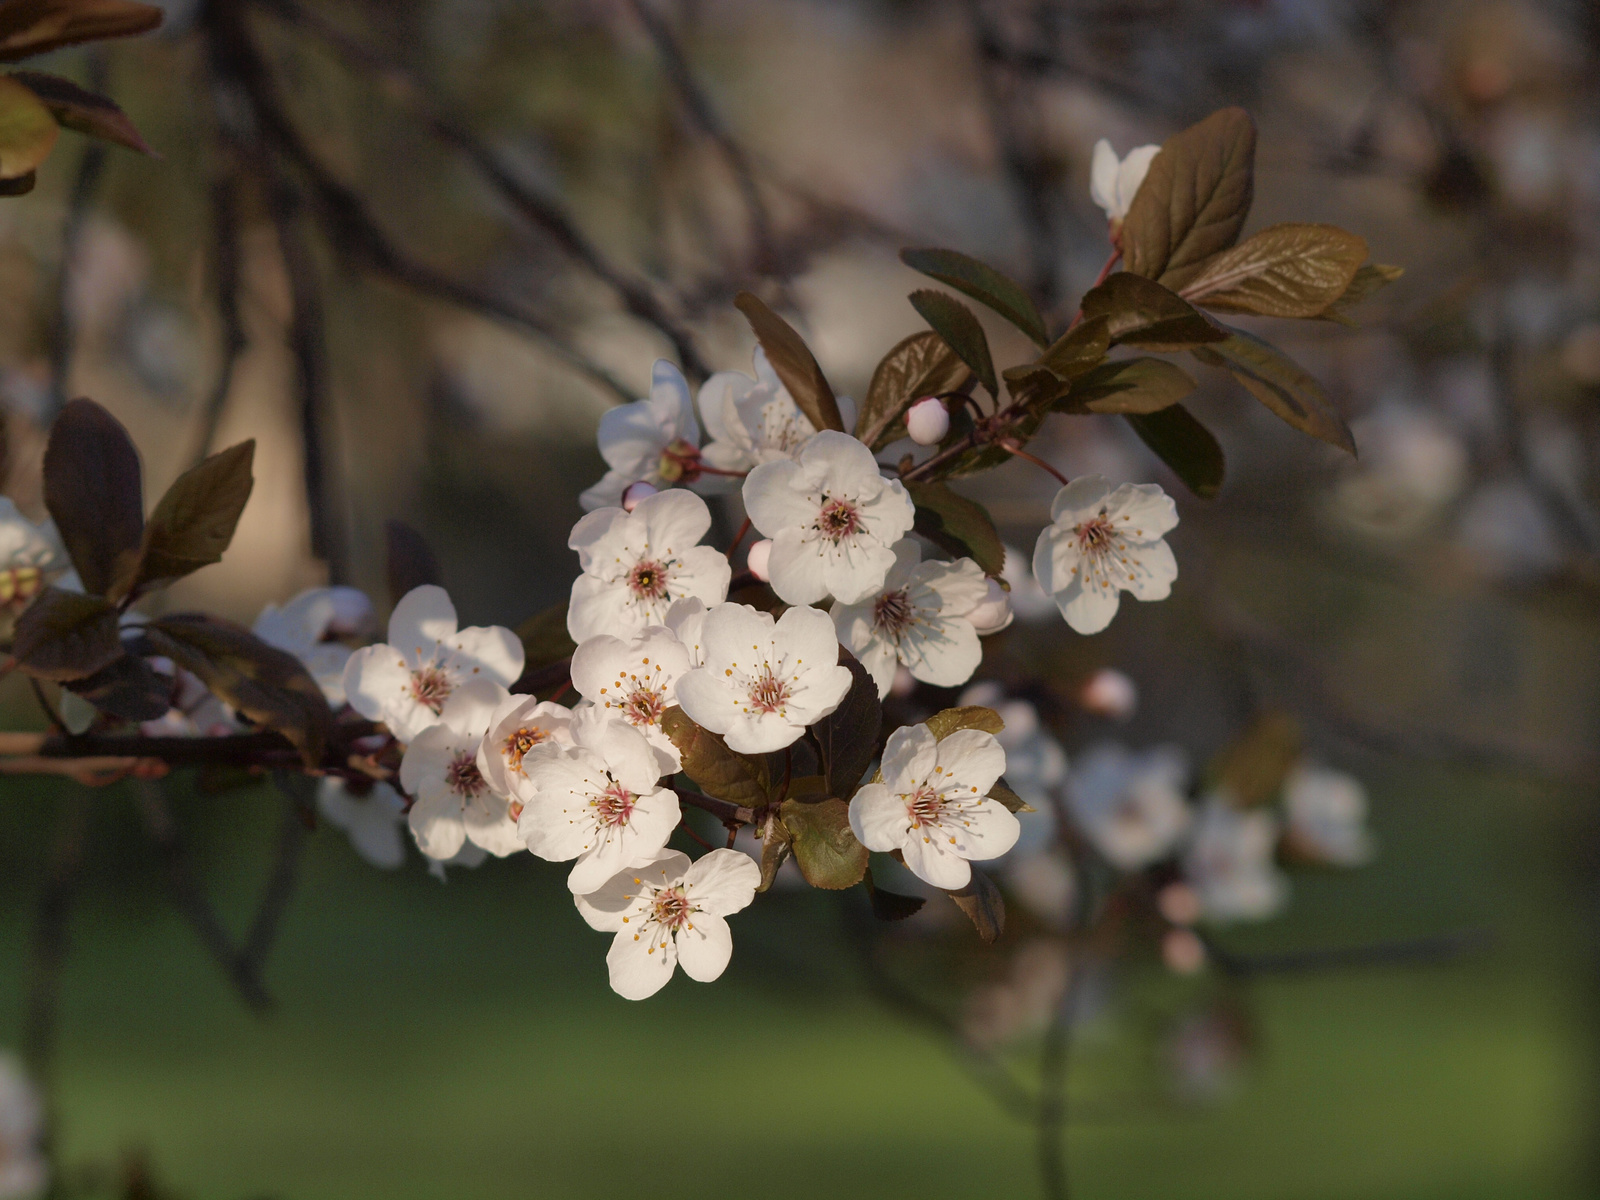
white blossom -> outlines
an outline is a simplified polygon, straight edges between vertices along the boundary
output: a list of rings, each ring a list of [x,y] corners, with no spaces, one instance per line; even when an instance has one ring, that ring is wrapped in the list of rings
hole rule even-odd
[[[1371,836],[1365,826],[1367,811],[1366,792],[1360,781],[1344,772],[1313,764],[1300,764],[1290,772],[1284,786],[1288,840],[1297,851],[1334,866],[1355,867],[1370,861],[1374,853]]]
[[[41,1195],[49,1184],[50,1167],[41,1145],[45,1131],[43,1099],[20,1063],[9,1054],[0,1054],[0,1197],[4,1200],[24,1200]]]
[[[376,781],[364,792],[353,791],[345,780],[332,776],[323,776],[318,785],[318,809],[328,823],[345,831],[352,846],[361,858],[375,867],[393,869],[403,865],[405,854],[401,828],[405,821],[405,801],[393,787],[383,781]]]
[[[577,909],[591,928],[616,934],[607,956],[611,988],[626,999],[639,1000],[654,994],[668,982],[679,964],[694,981],[710,982],[721,976],[732,955],[732,938],[725,918],[751,904],[762,875],[754,859],[733,849],[715,849],[692,863],[685,854],[663,849],[646,863],[618,873],[590,894],[574,896]]]
[[[1190,769],[1184,752],[1175,746],[1160,746],[1137,754],[1109,741],[1087,749],[1077,759],[1077,765],[1067,782],[1068,804],[1073,818],[1095,849],[1111,864],[1123,870],[1137,870],[1170,854],[1189,828],[1192,814],[1183,789]]]
[[[791,604],[811,604],[830,594],[845,604],[857,603],[878,589],[896,560],[891,547],[911,530],[915,506],[900,481],[884,479],[869,448],[847,434],[824,430],[809,439],[796,461],[769,462],[752,469],[744,484],[743,498],[754,527],[773,540],[770,562],[771,585],[780,598]]]
[[[737,371],[717,372],[701,388],[698,398],[700,415],[709,440],[703,451],[704,463],[719,470],[743,473],[762,463],[794,458],[817,431],[771,367],[763,350],[758,346],[753,354],[756,379]],[[854,406],[846,396],[837,398],[846,429],[854,424]],[[700,480],[702,490],[721,490],[735,485],[735,480],[720,484],[717,476],[705,475]]]
[[[662,358],[654,364],[650,397],[608,410],[600,419],[597,435],[599,450],[609,469],[600,481],[580,494],[580,503],[586,512],[619,505],[629,485],[640,481],[666,489],[694,472],[700,436],[687,384],[677,366]]]
[[[1053,797],[1068,777],[1067,757],[1059,742],[1041,725],[1035,705],[1025,700],[1006,698],[1000,686],[992,681],[984,681],[966,689],[958,699],[959,706],[980,706],[993,708],[1004,725],[997,737],[1006,755],[1006,782],[1021,799],[1040,814],[1054,812]],[[1023,822],[1022,848],[1030,850],[1052,832],[1051,822],[1043,817],[1029,815]]]
[[[872,676],[881,697],[888,694],[898,664],[902,662],[916,679],[936,686],[951,687],[966,683],[983,658],[977,631],[966,615],[985,600],[988,580],[973,560],[919,562],[921,551],[915,540],[906,537],[892,546],[895,561],[879,591],[854,604],[836,604],[831,612],[840,643],[849,649]]]
[[[1124,673],[1112,668],[1101,668],[1093,673],[1078,694],[1079,703],[1086,712],[1121,722],[1129,720],[1138,708],[1138,689],[1133,680]]]
[[[1178,573],[1175,558],[1162,536],[1178,524],[1175,506],[1157,485],[1121,485],[1113,491],[1103,477],[1086,475],[1060,489],[1052,505],[1052,524],[1039,535],[1034,554],[1034,572],[1043,589],[1052,595],[1070,627],[1082,634],[1097,633],[1108,625],[1119,608],[1120,591],[1127,590],[1140,600],[1165,600]]]
[[[950,415],[944,401],[933,395],[914,402],[906,412],[906,424],[910,439],[921,446],[936,445],[944,439],[950,429]]]
[[[703,641],[704,624],[708,609],[704,602],[692,596],[673,602],[664,616],[664,624],[677,638],[688,654],[690,668],[701,666],[704,660]]]
[[[981,637],[998,633],[1009,627],[1014,619],[1009,591],[991,576],[985,581],[985,595],[975,607],[963,615]]]
[[[1273,855],[1279,832],[1278,823],[1270,814],[1259,810],[1242,811],[1221,794],[1212,794],[1202,805],[1183,863],[1183,873],[1198,894],[1205,917],[1213,921],[1262,920],[1277,914],[1288,900],[1288,880],[1274,864]]]
[[[578,552],[582,573],[572,586],[567,619],[568,632],[577,645],[600,633],[628,637],[663,622],[668,608],[679,599],[693,596],[709,606],[724,601],[732,574],[725,555],[713,547],[697,545],[711,525],[711,514],[701,497],[677,488],[642,500],[631,514],[612,507],[588,514],[575,525],[567,543]]]
[[[367,636],[374,630],[375,617],[370,599],[359,590],[345,586],[304,590],[281,607],[270,604],[263,608],[252,627],[256,637],[297,657],[322,690],[330,705],[338,709],[345,703],[344,672],[353,650],[338,638]]]
[[[790,608],[778,619],[748,606],[730,603],[717,606],[706,615],[703,629],[704,663],[677,681],[678,702],[686,715],[702,727],[723,735],[730,749],[749,755],[781,749],[797,740],[806,728],[833,712],[849,690],[852,678],[849,669],[839,664],[834,625],[825,612],[805,607]]]
[[[669,627],[655,626],[628,640],[605,634],[598,635],[580,644],[572,658],[570,672],[572,684],[584,700],[601,708],[608,716],[623,719],[642,733],[660,757],[663,776],[680,770],[680,754],[662,728],[661,719],[667,708],[677,704],[676,684],[690,668],[689,653]]]
[[[571,746],[548,741],[531,749],[522,761],[530,789],[517,826],[520,836],[533,854],[550,861],[576,860],[568,878],[569,889],[578,896],[594,891],[620,871],[649,862],[664,846],[682,816],[676,792],[656,786],[661,774],[656,754],[643,735],[624,721],[607,717],[602,709],[573,714]]]
[[[443,588],[425,584],[404,595],[389,619],[387,642],[357,650],[346,665],[343,684],[349,705],[364,717],[384,722],[399,741],[409,742],[440,718],[443,708],[456,690],[472,680],[488,680],[508,688],[522,673],[525,652],[514,632],[501,626],[458,628],[457,612]]]
[[[492,793],[509,800],[509,814],[513,820],[518,818],[529,787],[523,766],[526,755],[535,746],[549,741],[570,745],[572,741],[570,730],[572,711],[559,704],[527,695],[509,694],[499,703],[490,717],[477,757],[478,768]]]
[[[901,851],[906,867],[926,882],[944,889],[960,889],[971,880],[970,860],[995,859],[1010,850],[1020,835],[1019,821],[1007,808],[987,795],[1006,768],[1006,754],[993,734],[973,729],[956,730],[940,742],[925,724],[899,728],[887,739],[881,765],[882,781],[863,785],[849,804],[849,820],[856,837],[869,851]]]
[[[10,498],[0,496],[0,606],[19,613],[44,587],[52,585],[71,591],[82,591],[82,585],[67,556],[54,522],[48,519],[36,524],[24,517]]]
[[[1008,585],[1011,608],[1025,623],[1058,616],[1058,610],[1054,600],[1042,587],[1032,571],[1028,554],[1013,546],[1003,546],[1005,558],[1001,578]]]
[[[1109,221],[1117,225],[1125,218],[1152,161],[1160,150],[1159,145],[1145,145],[1132,150],[1120,160],[1107,139],[1100,139],[1094,147],[1091,168],[1091,198],[1106,214]]]
[[[408,744],[400,768],[400,784],[415,799],[407,819],[421,852],[433,859],[451,859],[467,840],[501,858],[522,848],[507,798],[494,794],[479,767],[479,750],[491,720],[508,695],[503,687],[489,680],[475,680],[457,687],[443,707],[437,722],[427,727]]]

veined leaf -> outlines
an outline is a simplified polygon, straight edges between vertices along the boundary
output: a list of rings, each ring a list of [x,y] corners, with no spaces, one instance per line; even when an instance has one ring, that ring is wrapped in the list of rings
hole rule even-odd
[[[1111,340],[1110,318],[1085,314],[1085,318],[1059,338],[1042,353],[1037,362],[1063,378],[1070,381],[1094,368],[1106,356]]]
[[[58,139],[60,126],[49,108],[29,88],[12,76],[0,76],[0,179],[11,180],[28,177],[49,155]]]
[[[1105,282],[1085,295],[1081,305],[1085,322],[1104,317],[1111,342],[1162,352],[1169,352],[1191,349],[1195,346],[1225,340],[1228,335],[1225,328],[1172,291],[1145,277],[1125,271],[1111,275]]]
[[[1271,344],[1241,330],[1229,329],[1230,336],[1224,341],[1196,348],[1195,357],[1206,364],[1225,368],[1268,409],[1294,427],[1354,455],[1356,448],[1350,431],[1315,378]]]
[[[972,922],[980,937],[986,942],[994,943],[1003,931],[1005,919],[1004,901],[999,890],[986,874],[973,867],[968,885],[948,893]]]
[[[219,562],[231,542],[239,520],[253,488],[252,466],[255,443],[252,439],[211,456],[179,477],[159,501],[145,526],[137,571],[115,582],[110,593],[115,600],[179,578],[207,565]]]
[[[922,397],[960,391],[971,376],[971,371],[934,331],[929,330],[914,334],[900,341],[880,362],[874,372],[856,424],[855,437],[876,451],[896,438],[896,429],[904,436],[903,414],[910,405]]]
[[[61,682],[89,677],[114,663],[124,652],[119,638],[118,609],[99,596],[66,591],[49,586],[39,593],[17,619],[12,651],[20,670],[34,677]]]
[[[155,29],[164,19],[162,8],[129,0],[10,0],[0,5],[0,62],[10,62],[40,54],[60,47],[89,41],[135,35]]]
[[[844,426],[833,391],[812,353],[798,333],[786,321],[750,292],[742,291],[735,297],[735,304],[745,316],[774,370],[797,404],[817,430],[829,429],[844,432]]]
[[[1241,108],[1225,108],[1167,140],[1153,161],[1128,211],[1120,235],[1127,271],[1155,280],[1174,290],[1183,288],[1213,256],[1231,247],[1237,241],[1253,199],[1253,172],[1256,132],[1252,118]]]
[[[664,711],[661,721],[662,730],[679,751],[683,772],[710,796],[747,807],[759,807],[770,800],[770,781],[765,757],[747,756],[731,750],[720,736],[698,725],[687,717],[680,708],[673,706]]]
[[[1163,359],[1136,358],[1105,363],[1074,382],[1070,392],[1056,404],[1056,411],[1075,413],[1101,413],[1142,414],[1156,412],[1180,401],[1197,387],[1194,380],[1179,368]]]
[[[1182,298],[1215,310],[1289,318],[1311,318],[1321,313],[1346,292],[1367,255],[1365,239],[1330,224],[1288,223],[1271,226],[1207,261],[1202,269],[1181,291]]]
[[[964,729],[976,729],[996,735],[1004,729],[1004,721],[994,709],[983,706],[966,706],[943,710],[933,715],[925,722],[938,740],[942,740],[954,732]]]
[[[122,110],[110,99],[84,89],[69,79],[41,72],[17,71],[11,77],[24,85],[45,105],[60,126],[114,143],[145,154],[154,153]]]
[[[882,710],[877,688],[871,676],[849,651],[841,645],[839,649],[839,662],[850,670],[852,677],[851,687],[835,711],[812,727],[822,750],[827,789],[831,795],[852,796],[877,750],[877,739],[882,719]]]
[[[988,794],[989,798],[994,799],[1013,813],[1038,811],[1019,797],[1002,779],[994,784]]]
[[[66,405],[53,423],[43,462],[44,500],[87,593],[105,595],[117,580],[133,573],[140,554],[144,527],[141,472],[137,452],[124,427],[102,407],[88,399],[75,399]]]
[[[1155,412],[1144,414],[1128,414],[1125,418],[1148,448],[1164,461],[1197,497],[1209,499],[1219,492],[1225,476],[1225,458],[1221,447],[1213,435],[1180,404],[1174,404]]]
[[[952,491],[942,483],[912,481],[905,485],[916,505],[914,530],[951,553],[972,558],[987,575],[999,576],[1004,566],[1004,549],[991,517],[983,506]]]
[[[992,396],[998,396],[997,377],[986,336],[975,315],[962,303],[946,293],[924,288],[909,294],[910,302],[948,346],[962,359]]]
[[[1002,316],[1042,348],[1049,342],[1044,322],[1030,297],[1018,284],[981,261],[955,251],[936,249],[903,249],[900,255],[902,261],[914,269],[966,294]]]
[[[1318,316],[1347,325],[1356,323],[1348,316],[1348,310],[1400,278],[1404,273],[1404,269],[1394,265],[1368,263],[1358,270],[1343,294]]]
[[[786,799],[780,807],[781,819],[792,840],[791,849],[803,876],[812,887],[830,890],[839,890],[853,886],[864,877],[868,864],[868,852],[855,837],[849,826],[847,803],[836,797],[829,797],[815,802],[794,798]]]

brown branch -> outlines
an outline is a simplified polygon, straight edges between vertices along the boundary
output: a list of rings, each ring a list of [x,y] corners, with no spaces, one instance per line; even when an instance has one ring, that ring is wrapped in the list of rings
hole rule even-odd
[[[1492,930],[1482,928],[1422,937],[1341,947],[1324,947],[1255,954],[1241,954],[1226,950],[1211,936],[1201,934],[1209,958],[1224,975],[1241,978],[1269,975],[1294,974],[1346,968],[1444,963],[1487,950],[1494,942]]]
[[[221,361],[218,374],[205,401],[194,462],[207,457],[214,442],[231,389],[238,361],[249,344],[243,326],[239,299],[241,291],[239,230],[236,211],[239,195],[237,163],[230,161],[212,185],[211,202],[217,311],[222,325]],[[222,153],[231,157],[232,150],[224,145]]]
[[[725,824],[753,824],[757,819],[758,813],[753,809],[738,805],[688,789],[674,788],[680,802],[699,808],[712,814]]]

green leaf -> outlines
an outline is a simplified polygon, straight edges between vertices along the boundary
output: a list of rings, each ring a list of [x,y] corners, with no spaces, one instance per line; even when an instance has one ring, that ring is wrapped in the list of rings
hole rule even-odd
[[[1002,779],[993,786],[988,794],[989,798],[993,799],[1005,806],[1012,813],[1037,811],[1020,798]]]
[[[847,649],[839,646],[839,663],[850,670],[852,677],[851,687],[835,711],[812,727],[822,751],[827,790],[830,794],[842,796],[853,795],[866,769],[877,752],[877,741],[882,719],[882,711],[877,687],[869,673]]]
[[[1004,903],[1000,891],[988,876],[974,868],[968,885],[948,893],[972,922],[980,937],[986,942],[994,942],[1003,931],[1005,919]]]
[[[405,523],[395,519],[385,521],[386,549],[386,580],[392,604],[396,604],[414,588],[426,585],[442,586],[442,577],[437,560],[430,546],[420,533]]]
[[[1288,318],[1308,318],[1318,316],[1345,293],[1367,256],[1365,239],[1330,224],[1288,223],[1270,226],[1207,262],[1203,270],[1182,289],[1182,298],[1214,310]]]
[[[976,317],[968,307],[946,293],[928,289],[911,292],[909,299],[912,305],[951,349],[962,359],[992,396],[998,396],[997,377],[986,335]]]
[[[197,676],[213,693],[256,724],[279,732],[295,746],[307,768],[319,765],[333,727],[333,715],[318,684],[295,657],[264,642],[242,627],[206,614],[190,613],[160,617],[145,626],[145,635],[156,650]]]
[[[1231,330],[1227,340],[1195,349],[1195,357],[1206,364],[1226,369],[1267,408],[1293,427],[1354,455],[1356,447],[1349,429],[1317,381],[1301,367],[1269,343],[1241,330]]]
[[[124,653],[107,667],[82,678],[63,682],[62,686],[86,700],[96,708],[121,719],[131,721],[155,720],[163,716],[171,707],[170,680],[156,673],[143,658],[133,654]]]
[[[874,371],[856,426],[855,437],[876,451],[904,434],[903,414],[911,404],[925,396],[960,391],[971,377],[971,371],[937,334],[930,330],[908,336],[890,350]]]
[[[999,577],[1004,567],[1004,549],[991,517],[983,506],[952,491],[942,483],[911,481],[905,485],[915,505],[915,531],[951,553],[972,558],[986,574]]]
[[[1069,393],[1056,404],[1056,411],[1079,413],[1145,414],[1158,411],[1180,401],[1196,388],[1195,381],[1179,368],[1165,360],[1150,358],[1136,358],[1106,363],[1078,379]]]
[[[868,863],[868,852],[855,837],[849,826],[847,803],[835,796],[811,803],[795,798],[786,799],[780,808],[781,819],[792,840],[792,851],[803,876],[812,887],[830,890],[839,890],[853,886],[865,876]]]
[[[906,919],[916,914],[926,903],[922,897],[907,896],[878,888],[869,868],[864,878],[874,916],[883,921],[897,921]]]
[[[220,561],[233,538],[239,520],[253,488],[252,466],[255,443],[252,439],[211,456],[179,477],[158,502],[144,529],[141,554],[137,571],[114,583],[110,593],[113,598],[140,593],[189,574],[202,567]]]
[[[735,305],[743,313],[775,372],[802,411],[817,430],[845,431],[834,393],[811,351],[800,336],[786,321],[750,292],[742,291],[735,297]]]
[[[1119,231],[1126,270],[1157,281],[1173,290],[1180,289],[1196,276],[1211,257],[1235,245],[1253,199],[1253,173],[1256,133],[1253,121],[1242,108],[1226,108],[1169,139],[1154,159]]]
[[[1226,340],[1226,329],[1173,292],[1150,279],[1125,271],[1114,274],[1083,297],[1082,310],[1086,322],[1098,317],[1105,317],[1111,342],[1164,352],[1186,350],[1198,345]]]
[[[523,645],[525,657],[525,673],[571,657],[577,648],[567,631],[568,602],[562,602],[531,617],[517,628],[516,633]]]
[[[765,757],[747,756],[731,750],[720,736],[695,724],[675,705],[664,712],[661,721],[662,730],[679,751],[683,772],[709,796],[754,809],[770,800],[770,780]]]
[[[1127,414],[1125,418],[1146,446],[1160,458],[1197,497],[1209,499],[1219,492],[1225,477],[1225,461],[1222,448],[1213,435],[1180,404],[1173,404],[1156,412],[1144,414]]]
[[[87,593],[105,595],[118,578],[132,575],[140,554],[144,527],[141,473],[138,455],[124,427],[103,408],[89,399],[76,399],[66,405],[53,423],[43,462],[44,500]]]
[[[80,679],[101,671],[123,655],[116,607],[101,597],[46,587],[17,618],[12,652],[21,671],[34,677],[56,681]]]
[[[761,879],[757,892],[764,892],[770,889],[778,871],[792,852],[792,838],[776,812],[769,812],[762,832]]]
[[[963,293],[988,307],[1006,319],[1042,348],[1049,340],[1044,321],[1031,299],[1019,285],[983,262],[955,251],[936,249],[902,249],[900,257],[905,264]]]
[[[954,732],[964,729],[976,729],[996,735],[1004,729],[1004,721],[994,709],[982,706],[966,706],[943,710],[933,715],[925,722],[938,740],[942,740]]]
[[[1111,340],[1110,320],[1100,316],[1090,317],[1086,317],[1049,347],[1037,360],[1039,365],[1047,368],[1065,380],[1073,380],[1094,368],[1106,356]]]
[[[72,81],[55,75],[30,71],[17,71],[11,76],[30,90],[46,107],[60,126],[146,154],[154,153],[122,110],[110,99],[84,89]]]
[[[1318,316],[1347,325],[1356,323],[1347,315],[1349,309],[1362,302],[1378,291],[1399,279],[1404,273],[1404,269],[1394,265],[1368,263],[1358,270],[1343,294]]]
[[[90,41],[141,34],[159,26],[165,14],[161,8],[131,0],[10,0],[0,5],[0,62],[9,62],[36,55],[64,46]]]
[[[58,139],[60,126],[49,108],[27,87],[13,77],[0,75],[0,179],[20,179],[30,175],[49,155]]]

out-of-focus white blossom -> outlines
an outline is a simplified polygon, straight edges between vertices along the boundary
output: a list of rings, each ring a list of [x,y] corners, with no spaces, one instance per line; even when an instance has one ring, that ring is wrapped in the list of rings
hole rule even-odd
[[[1355,421],[1352,430],[1362,455],[1336,487],[1332,500],[1335,513],[1345,524],[1368,536],[1406,538],[1422,531],[1460,494],[1468,479],[1468,461],[1465,443],[1442,421],[1429,411],[1395,403]]]
[[[703,452],[703,461],[722,471],[743,472],[763,463],[794,458],[817,431],[772,369],[764,351],[758,346],[753,354],[756,379],[737,371],[717,372],[701,388],[698,399],[701,418],[709,440]],[[848,397],[837,398],[846,429],[854,425],[855,407]],[[711,474],[701,478],[702,490],[715,491],[737,484],[724,475],[725,485]]]
[[[486,680],[507,688],[523,673],[524,649],[513,631],[500,626],[459,628],[456,610],[444,588],[425,584],[405,594],[388,620],[387,642],[354,651],[346,665],[343,684],[348,704],[364,717],[385,723],[397,739],[407,743],[440,719],[444,707],[456,690],[471,681]]]
[[[945,402],[938,397],[928,396],[912,404],[906,413],[906,423],[909,437],[920,446],[935,446],[944,439],[950,429],[950,415]]]
[[[980,636],[988,636],[1002,631],[1010,626],[1014,618],[1009,592],[990,576],[986,580],[984,597],[973,609],[963,615]]]
[[[1278,822],[1269,814],[1260,810],[1241,811],[1221,795],[1213,794],[1202,805],[1183,863],[1184,875],[1198,894],[1205,919],[1218,922],[1264,920],[1278,913],[1288,901],[1289,881],[1274,864],[1273,856],[1279,833]]]
[[[911,530],[915,507],[901,482],[883,478],[870,450],[855,438],[833,431],[821,431],[808,441],[797,459],[765,463],[751,471],[743,487],[744,504],[756,529],[773,540],[769,569],[773,589],[787,604],[813,604],[830,594],[844,604],[856,603],[878,590],[896,559],[891,547]]]
[[[618,508],[608,508],[587,514],[574,527],[567,544],[578,552],[582,572],[572,586],[567,619],[568,633],[577,645],[600,633],[629,637],[663,621],[671,604],[685,597],[696,597],[709,606],[725,600],[732,573],[724,553],[699,543],[711,526],[711,513],[700,496],[677,489],[646,498],[629,514]]]
[[[1033,573],[1028,554],[1007,544],[1004,548],[1005,559],[1001,577],[1009,588],[1010,605],[1015,615],[1025,622],[1033,622],[1056,617],[1058,610],[1055,601],[1042,587]]]
[[[1157,909],[1165,919],[1175,925],[1194,925],[1204,915],[1200,897],[1191,885],[1178,880],[1163,887],[1157,896]]]
[[[1069,922],[1070,912],[1077,894],[1077,881],[1070,864],[1053,849],[1009,856],[1005,859],[1001,869],[1006,886],[1013,897],[1034,916],[1052,928],[1065,928]]]
[[[1100,139],[1093,148],[1090,184],[1091,197],[1115,226],[1125,218],[1152,161],[1160,150],[1159,145],[1145,145],[1132,150],[1120,160],[1107,139]]]
[[[1006,754],[993,734],[964,728],[939,741],[925,724],[899,728],[888,737],[881,763],[882,782],[864,785],[848,805],[851,829],[865,848],[881,852],[900,851],[908,868],[926,882],[944,889],[960,889],[971,880],[970,860],[996,859],[1011,849],[1021,833],[1017,817],[987,794],[1006,769]]]
[[[853,653],[875,680],[880,697],[887,695],[898,664],[903,664],[916,679],[938,686],[951,687],[966,683],[983,658],[976,628],[966,615],[985,599],[987,580],[972,559],[920,562],[921,550],[915,541],[907,537],[893,545],[894,562],[878,593],[851,604],[837,603],[831,613],[839,641]]]
[[[353,791],[344,779],[325,775],[318,784],[318,809],[329,824],[346,832],[352,846],[362,859],[377,868],[393,869],[403,865],[405,854],[401,829],[405,822],[405,801],[393,787],[383,781],[376,781],[364,792]]]
[[[268,603],[254,622],[253,633],[262,640],[297,657],[318,684],[331,706],[338,708],[345,704],[344,671],[353,651],[337,638],[367,636],[375,630],[376,620],[371,600],[357,588],[333,587],[305,590],[280,607]]]
[[[1079,693],[1079,702],[1085,711],[1121,722],[1129,720],[1137,710],[1138,692],[1136,684],[1123,672],[1109,668],[1103,668],[1094,672]]]
[[[1040,845],[1054,833],[1053,819],[1046,815],[1053,811],[1053,797],[1068,777],[1067,756],[1058,741],[1041,725],[1036,708],[1026,700],[1006,698],[1003,689],[992,681],[984,681],[965,690],[957,701],[960,706],[978,705],[995,709],[1004,724],[997,738],[1006,755],[1006,782],[1025,803],[1036,810],[1036,814],[1023,814],[1021,850],[1030,850]]]
[[[0,496],[0,607],[19,613],[45,586],[53,585],[71,591],[82,591],[82,585],[71,565],[53,521],[47,519],[37,525],[24,517],[10,498]]]
[[[438,721],[424,729],[408,744],[400,768],[400,784],[415,798],[407,820],[420,850],[431,859],[449,859],[469,840],[500,858],[523,849],[507,798],[492,791],[479,766],[479,752],[492,720],[508,696],[501,684],[488,680],[472,680],[456,688],[441,710]]]
[[[781,749],[797,740],[807,727],[833,712],[849,690],[852,674],[838,662],[838,645],[832,620],[818,608],[792,607],[775,621],[771,614],[732,603],[715,606],[705,617],[702,635],[704,662],[677,682],[678,702],[687,716],[701,726],[724,736],[729,747],[741,753],[753,754]]]
[[[679,964],[690,978],[700,982],[714,982],[727,967],[733,949],[726,917],[750,905],[761,880],[761,870],[751,857],[732,849],[715,849],[692,863],[685,854],[663,849],[648,863],[618,873],[593,892],[573,897],[579,912],[592,928],[616,934],[607,956],[611,988],[625,999],[640,1000],[656,993],[668,982]]]
[[[585,700],[603,710],[607,716],[622,719],[642,733],[660,757],[660,774],[675,774],[680,768],[680,754],[661,726],[664,711],[677,703],[676,684],[690,668],[689,653],[669,628],[657,625],[628,640],[603,634],[581,643],[572,657],[570,675],[573,686]]]
[[[770,539],[760,539],[751,544],[747,552],[747,568],[754,577],[764,582],[770,581],[770,561],[773,543]]]
[[[1052,505],[1052,524],[1039,535],[1034,554],[1034,572],[1042,588],[1052,595],[1070,627],[1086,635],[1102,631],[1116,614],[1123,589],[1144,601],[1165,600],[1178,573],[1175,558],[1162,536],[1179,523],[1175,506],[1158,485],[1121,485],[1113,491],[1102,476],[1084,476],[1060,489]]]
[[[1134,754],[1116,743],[1101,743],[1081,753],[1067,784],[1069,807],[1074,820],[1098,852],[1112,865],[1129,871],[1141,869],[1171,853],[1190,826],[1191,812],[1183,792],[1188,773],[1187,757],[1177,747],[1163,746]]]
[[[1355,867],[1370,861],[1374,852],[1371,836],[1366,827],[1367,797],[1361,782],[1347,773],[1314,764],[1301,764],[1291,771],[1284,785],[1284,799],[1287,822],[1287,836],[1292,847],[1301,854],[1336,866]]]
[[[1526,582],[1549,574],[1561,565],[1563,556],[1549,518],[1531,489],[1518,479],[1488,481],[1470,496],[1461,515],[1457,540],[1478,568],[1487,576],[1513,582]]]
[[[43,1193],[50,1180],[49,1164],[41,1145],[44,1132],[44,1113],[42,1099],[18,1060],[9,1054],[0,1054],[0,1197],[4,1200],[28,1200]]]
[[[677,366],[662,358],[654,364],[650,397],[608,410],[600,419],[597,437],[600,452],[609,469],[600,481],[579,495],[580,504],[587,512],[620,505],[628,485],[641,481],[665,489],[693,474],[693,464],[698,460],[700,435],[687,382]]]

